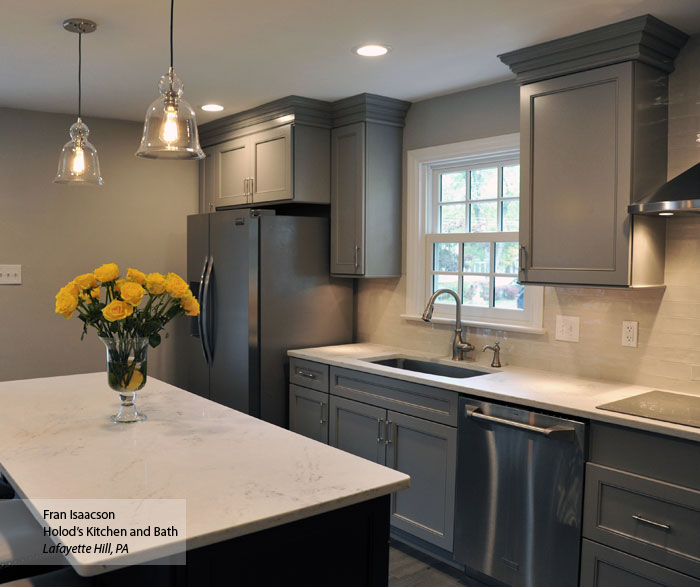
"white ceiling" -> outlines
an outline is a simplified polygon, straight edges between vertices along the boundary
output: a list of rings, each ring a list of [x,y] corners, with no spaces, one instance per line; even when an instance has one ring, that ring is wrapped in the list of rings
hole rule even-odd
[[[175,6],[175,70],[185,82],[185,97],[193,106],[215,101],[227,107],[223,113],[197,113],[201,123],[291,94],[331,100],[363,92],[370,92],[413,101],[512,78],[509,70],[495,57],[501,53],[649,13],[690,34],[700,33],[700,0],[201,0],[177,0]],[[67,17],[86,17],[98,22],[97,32],[83,37],[83,115],[141,120],[149,103],[157,97],[156,81],[168,68],[169,0],[3,0],[0,30],[0,106],[69,113],[76,109],[77,37],[62,30],[61,23]],[[369,41],[391,44],[393,51],[385,57],[371,60],[352,55],[350,48]]]

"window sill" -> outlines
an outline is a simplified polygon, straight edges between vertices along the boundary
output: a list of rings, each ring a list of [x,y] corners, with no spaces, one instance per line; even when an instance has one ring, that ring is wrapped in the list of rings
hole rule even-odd
[[[481,328],[495,329],[500,330],[518,332],[529,334],[541,335],[547,333],[547,329],[529,326],[471,320],[462,318],[462,324],[464,325]],[[440,317],[432,317],[431,323],[454,325],[455,319]],[[423,322],[422,318],[417,315],[401,314],[400,317],[405,320]]]

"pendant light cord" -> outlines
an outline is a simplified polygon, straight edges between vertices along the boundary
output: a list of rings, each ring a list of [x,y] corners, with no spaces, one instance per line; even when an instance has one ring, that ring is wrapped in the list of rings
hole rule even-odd
[[[81,118],[81,101],[82,95],[81,80],[82,58],[82,23],[79,30],[78,53],[78,118]]]
[[[173,68],[173,25],[174,19],[173,21],[174,9],[174,0],[171,0],[171,4],[170,27],[170,65],[171,71]]]

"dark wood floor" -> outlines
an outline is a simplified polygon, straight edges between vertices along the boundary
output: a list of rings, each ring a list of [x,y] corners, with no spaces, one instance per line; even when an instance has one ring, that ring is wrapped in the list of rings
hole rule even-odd
[[[390,551],[389,587],[483,587],[482,584],[466,577],[457,570],[450,566],[434,559],[402,543],[392,540]]]

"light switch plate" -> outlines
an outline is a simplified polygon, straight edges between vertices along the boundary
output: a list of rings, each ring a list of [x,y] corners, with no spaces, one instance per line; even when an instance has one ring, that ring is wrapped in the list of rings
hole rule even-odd
[[[569,342],[579,342],[579,327],[580,321],[578,316],[572,316],[556,315],[555,339],[557,340]]]
[[[622,346],[631,347],[638,347],[638,321],[622,321]]]
[[[18,285],[22,283],[21,265],[0,265],[0,285]]]

